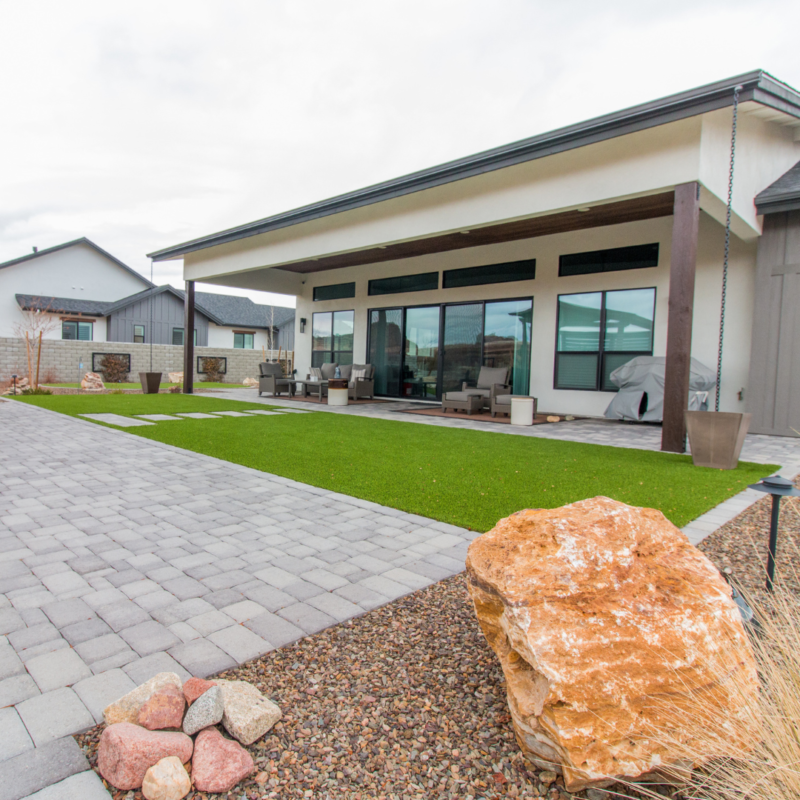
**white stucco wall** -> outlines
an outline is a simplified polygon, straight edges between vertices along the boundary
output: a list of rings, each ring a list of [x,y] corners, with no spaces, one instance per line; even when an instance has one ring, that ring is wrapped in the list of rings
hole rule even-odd
[[[238,327],[225,327],[217,325],[210,321],[208,333],[209,339],[208,347],[225,348],[234,348],[234,331],[252,331],[255,333],[254,338],[254,350],[260,350],[263,348],[269,350],[270,345],[266,331],[258,329],[248,328],[244,326]],[[277,342],[277,335],[275,338]]]
[[[534,309],[532,330],[531,389],[543,411],[601,416],[613,395],[605,392],[557,390],[553,388],[558,295],[579,292],[656,287],[654,355],[666,355],[672,217],[651,220],[419,257],[405,260],[307,275],[302,295],[297,298],[295,360],[299,375],[305,375],[310,367],[312,318],[314,312],[355,309],[354,362],[367,361],[368,309],[534,296]],[[723,410],[744,410],[737,391],[746,388],[752,320],[752,304],[756,246],[734,238],[728,290],[728,310],[721,406]],[[706,214],[701,214],[693,338],[693,355],[712,369],[716,368],[724,229]],[[536,279],[528,281],[368,297],[368,279],[536,258]],[[659,267],[570,277],[558,277],[558,258],[562,254],[633,245],[658,242],[660,247]],[[339,283],[356,281],[356,298],[313,303],[313,286]],[[306,333],[299,333],[299,319],[307,318]]]
[[[14,337],[14,325],[23,320],[15,295],[22,294],[104,301],[114,301],[148,288],[144,278],[139,279],[85,244],[79,244],[56,252],[44,254],[27,261],[0,269],[0,337]],[[100,317],[94,327],[94,341],[106,341],[106,321]],[[48,338],[61,339],[61,330],[58,326],[55,331],[48,334]]]

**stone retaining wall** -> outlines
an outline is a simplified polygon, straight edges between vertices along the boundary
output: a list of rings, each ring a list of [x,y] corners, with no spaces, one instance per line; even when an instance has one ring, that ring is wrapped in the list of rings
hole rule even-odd
[[[139,371],[149,371],[151,345],[120,342],[89,342],[70,340],[50,340],[44,339],[42,345],[40,372],[40,381],[49,380],[56,382],[78,382],[84,374],[92,369],[92,353],[116,353],[131,355],[131,365],[130,382],[137,382]],[[223,377],[224,382],[241,384],[245,377],[258,377],[258,365],[263,359],[262,350],[243,350],[228,348],[195,347],[195,381],[201,381],[204,376],[197,374],[197,357],[223,357],[227,359],[227,372]],[[0,382],[10,380],[12,374],[27,376],[28,371],[25,341],[19,338],[0,338]],[[167,372],[179,372],[183,370],[183,346],[153,344],[152,348],[153,360],[153,370],[163,372],[165,377]],[[267,358],[277,358],[278,352],[268,353]],[[33,370],[35,374],[35,347],[33,353]],[[281,361],[287,356],[285,350],[281,355]],[[291,369],[291,352],[289,355]]]

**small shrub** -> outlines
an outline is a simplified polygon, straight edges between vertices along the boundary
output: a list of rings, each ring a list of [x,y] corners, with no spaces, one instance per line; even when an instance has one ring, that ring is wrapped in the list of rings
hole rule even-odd
[[[184,390],[182,384],[178,384],[178,385],[169,388],[169,393],[180,393]]]
[[[204,374],[202,380],[205,382],[223,382],[223,361],[221,358],[209,357],[203,358],[203,364]]]
[[[120,389],[114,389],[110,391],[109,390],[108,394],[117,395],[125,395],[126,393],[124,390]]]
[[[21,395],[52,395],[53,393],[51,390],[39,387],[40,388],[31,388],[22,390]]]
[[[100,370],[103,374],[105,383],[121,383],[127,381],[128,375],[128,361],[125,357],[114,354],[106,354],[100,361]]]
[[[40,383],[49,384],[58,383],[58,375],[55,369],[49,368],[43,371]]]

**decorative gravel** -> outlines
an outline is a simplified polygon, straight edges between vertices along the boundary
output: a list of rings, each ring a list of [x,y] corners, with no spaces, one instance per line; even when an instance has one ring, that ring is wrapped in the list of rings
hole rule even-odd
[[[585,797],[585,793],[566,794],[559,778],[550,784],[552,776],[534,769],[522,758],[514,738],[506,703],[502,673],[475,620],[462,574],[225,673],[219,677],[249,681],[281,706],[284,716],[268,735],[248,748],[258,766],[255,774],[226,795],[191,792],[187,800],[263,800],[267,798],[312,798],[318,800],[391,800],[428,797],[485,800],[501,797],[556,800]],[[745,590],[759,596],[763,586],[771,499],[766,497],[702,542],[700,547],[720,569],[730,568]],[[800,592],[800,502],[783,500],[778,561],[783,579]],[[77,738],[95,768],[96,748],[103,725]],[[143,800],[142,792],[112,791],[114,800]]]

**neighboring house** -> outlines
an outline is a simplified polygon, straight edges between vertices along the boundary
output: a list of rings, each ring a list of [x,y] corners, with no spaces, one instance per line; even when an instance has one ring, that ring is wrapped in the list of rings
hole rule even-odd
[[[19,311],[38,310],[53,318],[52,330],[47,333],[47,338],[118,342],[183,345],[184,332],[184,293],[168,285],[156,287],[85,238],[0,265],[0,302],[8,306],[8,314],[3,315],[0,336],[15,336],[14,325],[23,319]],[[195,343],[199,346],[226,348],[292,350],[294,341],[294,309],[257,304],[248,298],[199,292],[196,296]],[[27,293],[15,292],[7,304],[4,293],[7,285],[11,288],[26,287]],[[123,275],[136,276],[139,285],[122,279]],[[88,259],[86,254],[96,252],[100,255]],[[83,294],[76,297],[67,295],[67,291]],[[13,277],[13,281],[4,279],[6,275]],[[33,275],[28,281],[27,270]]]
[[[376,390],[387,397],[437,397],[476,377],[481,364],[509,367],[514,393],[535,395],[544,411],[601,416],[616,388],[609,380],[610,371],[638,354],[668,356],[664,449],[682,449],[689,355],[716,368],[734,92],[739,87],[738,125],[720,405],[722,411],[753,411],[752,431],[789,435],[800,426],[800,391],[796,390],[800,348],[800,198],[797,169],[779,181],[800,159],[800,93],[763,72],[757,71],[567,127],[152,253],[154,260],[183,259],[184,279],[287,293],[297,296],[295,361],[299,374],[324,361],[371,363],[376,367]]]
[[[53,329],[44,335],[50,339],[79,338],[106,342],[106,326],[97,310],[103,305],[151,287],[151,282],[86,238],[37,251],[22,257],[0,264],[0,337],[14,337],[16,327],[23,320],[16,297],[22,294],[32,297],[73,298],[60,304],[64,308],[52,310],[60,319],[54,320]]]

